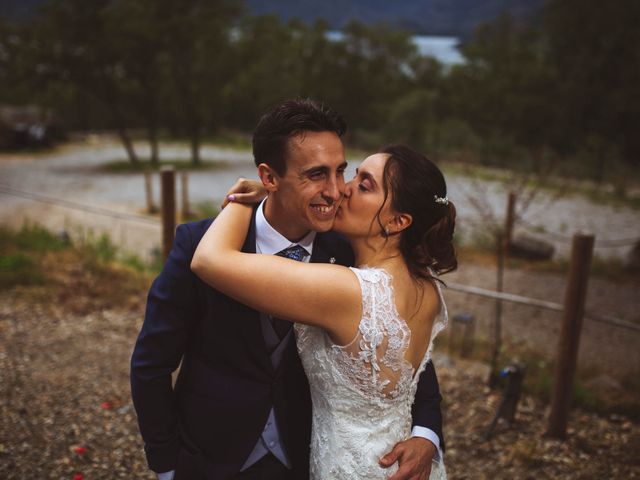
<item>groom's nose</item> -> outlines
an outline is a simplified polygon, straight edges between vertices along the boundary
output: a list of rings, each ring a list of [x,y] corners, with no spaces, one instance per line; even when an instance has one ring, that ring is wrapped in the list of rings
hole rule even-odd
[[[331,176],[325,183],[325,187],[323,191],[323,196],[328,199],[330,199],[335,202],[339,201],[343,195],[345,186],[344,184],[344,180],[335,176]]]

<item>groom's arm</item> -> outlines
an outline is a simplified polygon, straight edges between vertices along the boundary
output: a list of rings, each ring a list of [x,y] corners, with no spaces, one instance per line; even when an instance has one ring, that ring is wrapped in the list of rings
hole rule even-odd
[[[432,362],[430,359],[421,375],[419,381],[412,410],[413,425],[412,436],[417,436],[425,438],[434,444],[437,450],[437,459],[441,458],[444,447],[444,440],[442,426],[441,400],[442,400],[436,373]]]
[[[442,434],[442,417],[440,409],[441,396],[435,370],[432,363],[428,362],[420,377],[412,410],[413,423],[412,438],[398,443],[380,461],[380,465],[386,469],[397,462],[399,466],[398,470],[389,480],[405,480],[419,478],[428,478],[431,470],[431,461],[441,459],[444,445]]]
[[[149,466],[153,471],[162,473],[175,469],[181,444],[171,375],[178,367],[185,351],[190,325],[196,315],[197,303],[195,281],[189,267],[194,250],[187,225],[178,227],[172,250],[162,271],[153,283],[149,292],[144,322],[133,352],[131,363],[131,384],[133,401],[138,417],[139,426],[145,445],[145,450]]]

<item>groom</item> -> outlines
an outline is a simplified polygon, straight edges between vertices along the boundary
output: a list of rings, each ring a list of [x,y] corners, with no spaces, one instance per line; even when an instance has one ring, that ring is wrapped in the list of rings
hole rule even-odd
[[[189,269],[193,252],[212,220],[179,225],[170,257],[149,291],[145,319],[131,359],[132,394],[150,468],[163,480],[260,479],[308,479],[311,406],[308,384],[298,357],[290,323],[266,316],[219,293],[199,280]],[[281,103],[262,117],[253,135],[253,154],[262,182],[271,186],[268,198],[257,207],[242,251],[278,255],[293,245],[303,246],[307,253],[299,261],[353,264],[353,255],[345,239],[330,231],[335,213],[344,191],[345,153],[340,139],[347,127],[341,116],[310,100],[291,100]],[[442,437],[439,388],[431,362],[420,378],[413,410],[413,437],[396,445],[381,463],[387,467],[398,461],[400,467],[393,480],[428,477],[432,457],[438,456]],[[174,387],[170,375],[181,366]]]

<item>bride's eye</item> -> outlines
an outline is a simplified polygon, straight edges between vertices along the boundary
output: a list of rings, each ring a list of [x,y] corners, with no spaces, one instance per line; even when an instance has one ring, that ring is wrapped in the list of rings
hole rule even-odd
[[[363,184],[362,182],[358,184],[358,189],[361,191],[366,192],[368,190],[364,184],[364,182]]]

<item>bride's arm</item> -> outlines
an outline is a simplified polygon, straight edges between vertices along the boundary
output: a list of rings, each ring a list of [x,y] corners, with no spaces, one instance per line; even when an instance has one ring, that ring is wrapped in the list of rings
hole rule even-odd
[[[328,330],[335,342],[344,343],[353,340],[361,315],[361,294],[357,276],[346,267],[327,264],[307,264],[272,255],[249,254],[240,252],[248,231],[252,210],[250,206],[231,203],[219,215],[202,238],[193,257],[191,268],[202,280],[223,293],[257,310],[288,320],[318,326]]]

